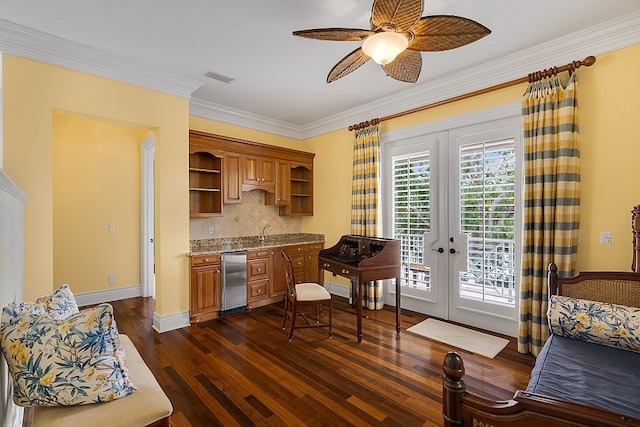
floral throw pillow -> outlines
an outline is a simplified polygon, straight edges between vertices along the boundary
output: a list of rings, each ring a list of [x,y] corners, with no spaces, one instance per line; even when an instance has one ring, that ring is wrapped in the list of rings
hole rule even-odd
[[[550,330],[554,334],[624,349],[640,353],[640,308],[579,299],[554,295],[551,299],[548,312],[548,318]]]
[[[47,316],[32,315],[28,310],[18,315],[15,322],[9,325],[3,325],[0,331],[2,349],[13,379],[15,404],[22,406],[64,406],[88,404],[108,401],[126,396],[136,391],[136,387],[132,384],[126,365],[125,355],[120,342],[111,304],[102,304],[70,316],[63,320],[53,320]]]
[[[68,284],[65,284],[61,286],[50,295],[39,297],[35,302],[17,303],[11,303],[3,309],[2,324],[8,323],[22,313],[27,312],[35,316],[47,316],[57,320],[62,320],[73,314],[78,313],[79,310],[75,298],[72,293]]]

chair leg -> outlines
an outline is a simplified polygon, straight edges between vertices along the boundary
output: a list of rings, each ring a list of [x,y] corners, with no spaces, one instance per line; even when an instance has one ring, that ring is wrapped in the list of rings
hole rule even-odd
[[[291,322],[290,327],[288,340],[292,342],[293,337],[293,333],[295,326],[297,316],[295,302],[291,304]]]
[[[286,295],[284,299],[284,311],[283,318],[282,329],[285,329],[286,323],[289,307],[289,300]]]
[[[329,312],[329,329],[328,334],[329,332],[329,336],[331,339],[333,334],[332,329],[332,300],[329,300],[328,306]]]

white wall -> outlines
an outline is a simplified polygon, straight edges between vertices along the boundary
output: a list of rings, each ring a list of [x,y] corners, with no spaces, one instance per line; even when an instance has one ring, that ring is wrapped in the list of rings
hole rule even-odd
[[[24,225],[23,214],[26,197],[0,168],[0,309],[11,302],[22,301],[23,291],[23,259],[24,255],[23,244],[23,229]],[[0,352],[0,414],[2,414],[1,427],[20,426],[22,422],[23,409],[14,405],[12,399],[12,387],[10,375],[3,356]]]

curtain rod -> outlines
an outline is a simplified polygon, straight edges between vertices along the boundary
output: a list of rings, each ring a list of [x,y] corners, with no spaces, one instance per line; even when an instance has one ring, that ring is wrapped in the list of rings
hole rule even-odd
[[[582,66],[592,66],[596,61],[595,56],[588,56],[582,61],[574,61],[563,66],[550,68],[528,74],[527,76],[471,92],[461,95],[439,101],[409,110],[349,126],[348,129],[350,131],[362,129],[382,122],[447,104],[480,95],[522,83],[532,83],[545,78],[554,76],[562,72],[567,71],[571,74],[576,70]]]

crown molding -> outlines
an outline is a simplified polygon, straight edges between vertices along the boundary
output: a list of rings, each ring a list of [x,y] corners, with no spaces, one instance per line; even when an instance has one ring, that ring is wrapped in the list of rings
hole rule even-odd
[[[192,97],[193,92],[204,82],[158,70],[151,69],[130,59],[120,57],[4,20],[0,19],[0,51],[67,68],[117,80],[190,100],[190,115],[300,140],[345,128],[352,124],[405,111],[519,78],[531,72],[592,55],[596,56],[640,43],[640,12],[635,12],[544,44],[438,79],[345,111],[340,112],[303,126],[297,126],[284,122]]]
[[[190,102],[190,114],[194,116],[239,126],[300,140],[304,139],[304,135],[301,128],[285,122],[272,119],[244,111],[194,97]]]
[[[8,21],[0,19],[0,50],[7,53],[74,70],[88,73],[132,84],[141,87],[176,96],[181,98],[190,99],[193,92],[201,86],[204,82],[160,70],[149,68],[130,59],[121,57],[91,48],[85,45],[45,33]]]

